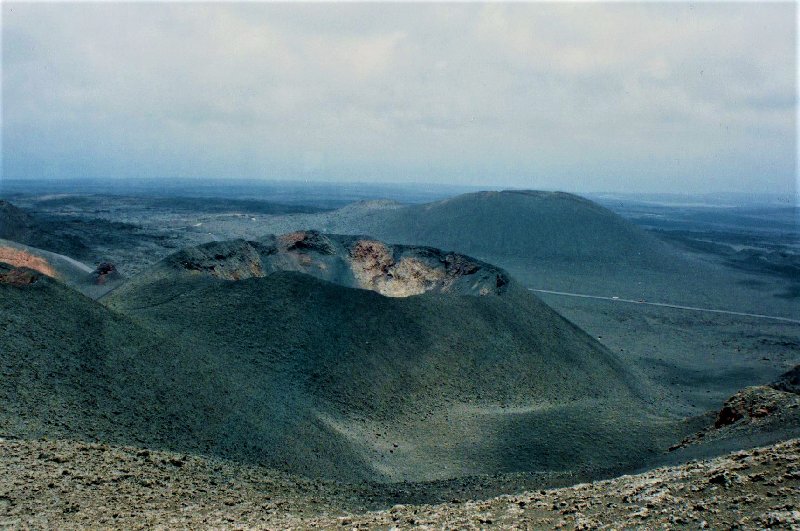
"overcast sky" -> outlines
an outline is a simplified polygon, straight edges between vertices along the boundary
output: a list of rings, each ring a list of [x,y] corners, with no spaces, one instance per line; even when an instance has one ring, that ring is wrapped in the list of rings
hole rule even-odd
[[[323,181],[428,182],[590,191],[706,192],[711,191],[792,192],[796,186],[796,8],[794,4],[733,3],[339,4],[121,4],[4,3],[2,7],[3,173],[6,178],[139,177],[234,177]]]

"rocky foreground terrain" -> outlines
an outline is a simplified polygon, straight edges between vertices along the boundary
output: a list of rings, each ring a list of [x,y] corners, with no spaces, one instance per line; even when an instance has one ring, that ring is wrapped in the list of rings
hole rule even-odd
[[[135,448],[50,440],[0,440],[0,528],[348,528],[527,528],[616,529],[625,528],[800,529],[800,438],[770,446],[736,452],[719,458],[652,470],[641,474],[563,488],[508,495],[482,501],[455,500],[439,505],[398,505],[386,510],[365,513],[357,510],[359,494],[355,487],[292,478],[258,467],[246,467],[219,460]]]

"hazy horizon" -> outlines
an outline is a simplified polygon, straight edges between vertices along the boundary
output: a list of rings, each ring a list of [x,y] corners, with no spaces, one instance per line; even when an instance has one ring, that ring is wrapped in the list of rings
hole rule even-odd
[[[767,193],[794,196],[797,192],[797,98],[796,7],[794,3],[402,4],[46,4],[8,2],[2,6],[3,180],[154,179],[232,179],[271,182],[361,183],[395,185],[448,185],[467,188],[526,188],[589,193]]]

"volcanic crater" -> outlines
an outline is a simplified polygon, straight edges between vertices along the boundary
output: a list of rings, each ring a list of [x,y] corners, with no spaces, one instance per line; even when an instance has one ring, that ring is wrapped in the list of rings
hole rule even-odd
[[[509,281],[507,274],[499,268],[463,255],[427,247],[388,244],[368,237],[331,235],[313,231],[297,231],[277,236],[269,235],[255,241],[235,240],[210,243],[184,250],[169,258],[163,264],[166,268],[181,270],[193,275],[203,275],[225,280],[238,280],[263,277],[278,271],[296,271],[348,287],[366,289],[391,297],[408,297],[429,292],[479,295],[501,295]]]

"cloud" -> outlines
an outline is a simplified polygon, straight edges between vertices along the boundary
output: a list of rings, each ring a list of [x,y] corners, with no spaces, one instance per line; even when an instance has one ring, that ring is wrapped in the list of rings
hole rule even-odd
[[[11,2],[3,4],[3,172],[6,177],[143,176],[195,176],[453,182],[582,190],[637,190],[696,191],[723,189],[791,191],[796,180],[796,8],[793,4],[719,3],[679,4],[621,3],[519,4],[213,4],[149,3],[43,4]]]

